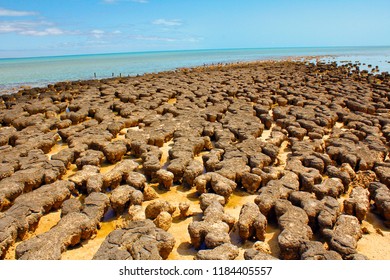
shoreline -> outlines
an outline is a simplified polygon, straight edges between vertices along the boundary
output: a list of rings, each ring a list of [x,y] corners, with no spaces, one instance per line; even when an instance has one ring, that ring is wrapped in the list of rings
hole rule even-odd
[[[160,72],[147,72],[134,75],[123,76],[109,76],[98,78],[86,79],[64,80],[42,82],[32,83],[20,83],[20,85],[16,85],[4,86],[4,90],[0,88],[0,96],[5,95],[16,94],[21,91],[33,89],[44,89],[49,86],[54,85],[60,83],[75,83],[106,80],[122,78],[132,78],[145,75],[152,74],[158,74],[174,72],[179,71],[186,71],[194,69],[198,69],[202,67],[208,68],[212,68],[216,66],[241,65],[255,63],[278,61],[294,61],[295,56],[285,56],[285,57],[265,59],[263,60],[243,61],[225,62],[219,62],[208,64],[204,64],[195,66],[185,67],[179,67],[172,69],[168,70],[164,70]],[[303,56],[301,57],[296,57],[297,60],[308,59],[316,59],[324,56]]]
[[[336,62],[340,65],[350,63],[357,64],[362,70],[375,71],[375,73],[390,71],[390,57],[386,61],[386,55],[383,56],[384,60],[377,58],[372,67],[368,67],[371,58],[378,54],[374,53],[365,55],[362,53],[354,54],[355,50],[363,47],[347,48],[349,47],[333,47],[336,50],[350,49],[350,52],[330,53],[317,55],[305,54],[272,54],[272,51],[269,55],[263,54],[264,58],[240,58],[236,53],[237,59],[231,58],[224,59],[220,58],[214,58],[215,61],[202,63],[189,60],[187,63],[191,66],[183,66],[183,62],[179,60],[172,64],[179,64],[182,66],[175,66],[167,67],[156,63],[156,68],[161,68],[162,70],[135,69],[131,70],[132,74],[127,73],[131,68],[121,71],[114,67],[110,73],[100,74],[98,69],[91,69],[90,78],[53,79],[44,81],[40,78],[38,82],[14,82],[10,84],[3,83],[0,89],[0,95],[11,94],[21,90],[26,87],[31,88],[37,88],[45,87],[52,84],[63,82],[74,82],[105,79],[122,77],[132,77],[147,74],[174,71],[183,68],[193,68],[210,65],[227,64],[235,64],[268,61],[296,60],[307,61],[320,61],[328,63]],[[189,53],[208,52],[217,52],[218,50],[194,50]],[[263,49],[244,49],[250,51],[261,50],[278,50],[279,48]],[[117,56],[126,55],[127,53],[122,54],[105,54],[100,56]],[[242,51],[243,49],[219,50],[223,52],[236,51]],[[323,48],[311,48],[314,50],[329,49],[327,46]],[[360,62],[355,59],[349,59],[357,55]],[[306,48],[294,48],[297,50],[308,49]],[[96,55],[86,55],[86,57],[91,56],[99,56],[97,53]],[[175,51],[165,52],[175,54]],[[154,52],[151,54],[158,54],[161,52]],[[374,68],[379,64],[381,68]],[[379,47],[370,47],[375,50]],[[293,48],[280,48],[288,50]],[[50,59],[50,57],[42,57],[46,59]],[[137,54],[130,53],[127,55],[133,55]],[[97,72],[98,77],[94,78]],[[75,57],[85,57],[83,55]],[[132,61],[128,61],[130,66]],[[208,57],[203,59],[207,61]],[[142,54],[150,54],[148,53],[139,53]],[[389,48],[384,46],[383,48]]]
[[[355,65],[310,64],[311,57],[304,61],[293,59],[222,64],[185,68],[133,77],[124,77],[56,83],[48,87],[27,89],[14,94],[0,97],[0,153],[2,160],[0,187],[0,218],[12,231],[0,231],[11,236],[0,243],[5,259],[36,259],[42,257],[58,259],[90,259],[96,256],[122,257],[118,252],[111,252],[105,240],[114,230],[131,232],[129,225],[143,224],[152,243],[158,239],[151,233],[162,230],[166,239],[174,238],[175,244],[168,255],[161,253],[160,258],[177,259],[212,258],[214,249],[229,244],[233,259],[243,259],[251,252],[253,258],[277,258],[286,259],[336,257],[347,259],[390,259],[390,230],[385,227],[387,210],[382,208],[371,183],[376,182],[388,188],[390,164],[389,159],[390,75],[356,71]],[[248,239],[238,228],[245,227],[245,218],[240,214],[247,203],[261,209],[246,215],[264,216],[268,223],[263,240],[253,233]],[[196,226],[195,222],[206,222],[219,233],[198,248],[188,225]],[[149,206],[162,200],[171,205],[146,219]],[[209,202],[214,207],[202,209],[201,193],[213,193],[220,197]],[[37,244],[37,235],[59,250],[59,254],[53,255]],[[68,219],[76,224],[82,221],[88,235],[62,226]],[[332,240],[345,237],[344,231],[351,231],[352,242],[340,249]],[[19,207],[33,207],[35,216],[15,211]],[[321,220],[321,210],[331,215],[330,225]],[[323,201],[324,197],[338,205],[331,208]],[[358,222],[350,224],[343,224],[343,216]],[[57,232],[73,238],[57,239]],[[12,220],[27,221],[22,228]],[[282,238],[290,233],[295,243]],[[310,250],[296,246],[297,242],[307,245]],[[356,208],[351,213],[345,200]],[[135,193],[143,196],[141,204],[135,197]],[[284,219],[293,224],[293,229],[283,223]],[[11,193],[4,182],[15,187]],[[153,220],[157,228],[146,222]],[[46,187],[51,190],[42,194]]]

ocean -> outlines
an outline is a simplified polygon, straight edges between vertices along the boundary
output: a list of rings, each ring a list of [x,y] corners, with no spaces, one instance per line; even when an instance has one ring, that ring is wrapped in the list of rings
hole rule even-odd
[[[361,63],[360,69],[365,69],[370,71],[377,66],[380,71],[390,72],[390,46],[384,47],[338,47],[304,48],[274,48],[240,49],[204,50],[143,52],[63,56],[24,58],[12,58],[0,59],[0,95],[15,92],[21,87],[27,86],[31,87],[42,86],[60,81],[95,79],[105,78],[115,76],[133,76],[140,74],[170,70],[183,67],[192,67],[207,64],[241,62],[264,60],[277,60],[281,59],[320,56],[322,61],[335,61],[339,63],[357,62]]]

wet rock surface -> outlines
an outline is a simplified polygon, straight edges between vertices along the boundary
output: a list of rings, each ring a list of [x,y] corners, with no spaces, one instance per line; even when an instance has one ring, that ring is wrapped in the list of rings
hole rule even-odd
[[[389,146],[390,136],[390,83],[388,75],[377,75],[351,70],[351,65],[339,66],[332,64],[281,61],[208,66],[133,77],[58,83],[45,88],[25,89],[0,101],[0,257],[10,259],[61,259],[69,253],[82,251],[97,242],[88,259],[164,259],[168,258],[215,259],[367,259],[358,241],[379,235],[389,242],[390,200],[389,190],[390,178]],[[250,245],[258,240],[274,244],[272,250],[262,251]],[[42,229],[41,221],[49,220],[57,214],[50,228]]]

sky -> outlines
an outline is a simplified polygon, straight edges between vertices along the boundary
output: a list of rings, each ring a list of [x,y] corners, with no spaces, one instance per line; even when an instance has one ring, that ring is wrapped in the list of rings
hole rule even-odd
[[[0,58],[101,53],[205,49],[248,48],[299,47],[339,46],[390,46],[390,0],[215,0],[47,0],[0,0]]]

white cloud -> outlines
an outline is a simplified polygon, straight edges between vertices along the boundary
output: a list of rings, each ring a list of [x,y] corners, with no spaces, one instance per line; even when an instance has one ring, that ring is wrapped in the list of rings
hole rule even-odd
[[[93,30],[90,32],[92,36],[98,39],[102,38],[104,36],[105,32],[106,31],[96,29],[94,30]]]
[[[73,34],[83,35],[87,35],[99,40],[103,38],[105,39],[110,38],[114,38],[119,36],[122,37],[122,31],[118,30],[111,31],[107,31],[98,29],[94,29],[86,32],[81,32],[75,33]]]
[[[19,26],[14,24],[15,23],[1,22],[0,23],[0,34],[3,33],[7,33],[18,32],[22,30]]]
[[[202,37],[187,37],[182,40],[183,41],[192,43],[196,43],[201,41],[205,39]]]
[[[4,21],[0,22],[0,31],[1,33],[20,32],[30,30],[32,30],[40,26],[49,26],[50,24],[46,22],[42,21]]]
[[[44,21],[4,21],[0,23],[0,33],[16,33],[20,35],[35,36],[63,35],[67,32],[59,28],[54,27],[52,23]]]
[[[176,39],[167,37],[154,36],[136,35],[130,35],[129,38],[137,40],[154,41],[159,41],[172,42],[177,41]]]
[[[96,29],[84,31],[76,30],[66,30],[56,27],[54,23],[49,22],[45,21],[0,21],[0,34],[11,33],[15,33],[20,35],[31,36],[47,36],[70,35],[89,36],[98,39],[105,37],[119,36],[123,33],[119,30],[107,31]]]
[[[63,35],[65,32],[62,30],[58,28],[47,28],[43,30],[29,30],[21,31],[20,33],[21,35],[38,36],[58,35]]]
[[[172,26],[178,26],[182,25],[182,21],[178,19],[166,20],[168,19],[157,19],[155,20],[151,23],[155,25]]]
[[[68,32],[56,27],[53,23],[41,20],[10,20],[8,21],[0,21],[0,33],[15,33],[20,35],[31,36],[39,36],[62,35]],[[29,11],[23,11],[11,10],[0,8],[0,16],[15,17],[20,17],[33,15],[37,15],[37,13]]]
[[[37,13],[30,11],[21,11],[5,9],[0,7],[0,16],[13,17],[21,17],[25,16],[36,15]]]

